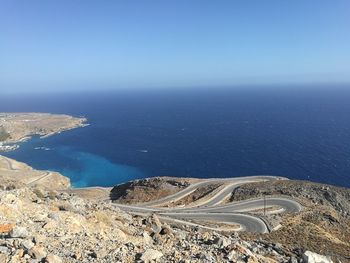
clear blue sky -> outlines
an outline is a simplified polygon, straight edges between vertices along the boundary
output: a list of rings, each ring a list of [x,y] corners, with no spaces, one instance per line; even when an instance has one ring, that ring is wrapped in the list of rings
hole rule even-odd
[[[110,87],[157,87],[235,85],[246,84],[336,82],[350,82],[350,1],[328,0],[216,0],[176,0],[76,1],[70,0],[48,1],[30,1],[2,0],[0,6],[0,89],[4,91],[68,89]]]

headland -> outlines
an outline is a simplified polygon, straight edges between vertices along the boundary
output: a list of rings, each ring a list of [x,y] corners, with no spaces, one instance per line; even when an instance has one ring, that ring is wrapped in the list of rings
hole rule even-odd
[[[40,113],[0,113],[0,151],[8,151],[17,149],[20,146],[17,144],[24,142],[29,139],[34,135],[37,135],[43,137],[51,136],[64,131],[86,126],[86,118],[78,118],[67,115]]]

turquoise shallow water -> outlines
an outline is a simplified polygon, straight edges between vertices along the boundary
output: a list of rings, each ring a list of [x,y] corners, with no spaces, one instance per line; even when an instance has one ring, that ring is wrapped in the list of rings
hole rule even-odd
[[[103,92],[93,93],[2,96],[0,107],[0,112],[42,112],[61,113],[87,117],[91,125],[86,127],[69,131],[44,139],[35,138],[21,145],[20,149],[5,155],[27,163],[37,169],[51,169],[70,177],[74,186],[110,186],[133,179],[159,175],[202,177],[229,177],[266,174],[321,182],[350,187],[350,87],[299,87],[232,89],[203,89],[163,91],[154,90],[127,92]]]
[[[34,164],[35,168],[56,171],[70,178],[73,187],[100,186],[110,186],[118,183],[127,181],[133,179],[142,178],[146,175],[138,168],[126,165],[114,163],[103,157],[92,153],[80,151],[72,147],[59,145],[55,144],[56,136],[62,136],[60,137],[70,136],[75,133],[79,134],[79,130],[72,130],[50,137],[41,139],[38,137],[34,137],[29,141],[21,144],[21,147],[15,151],[4,154],[15,159],[25,160],[29,163]]]
[[[143,173],[137,168],[125,165],[116,164],[100,156],[91,153],[75,151],[70,149],[64,148],[60,148],[56,150],[58,150],[60,154],[72,161],[79,163],[78,168],[76,169],[68,167],[64,167],[60,172],[65,175],[71,178],[74,187],[82,187],[94,185],[108,186],[111,185],[111,175],[117,179],[116,183],[122,181],[127,181],[131,179],[143,177]]]

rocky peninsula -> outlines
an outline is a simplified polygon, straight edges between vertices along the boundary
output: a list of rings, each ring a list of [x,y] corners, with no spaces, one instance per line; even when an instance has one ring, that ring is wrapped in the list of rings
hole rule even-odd
[[[23,142],[31,138],[31,136],[36,135],[44,137],[49,136],[68,130],[86,126],[86,118],[78,118],[67,115],[40,113],[0,113],[0,152],[13,150],[19,147],[17,143]]]
[[[78,189],[70,188],[69,179],[57,173],[36,170],[23,163],[0,156],[0,262],[144,262],[287,262],[350,262],[350,189],[304,181],[294,181],[282,177],[264,176],[218,179],[206,179],[167,177],[148,178],[125,183],[111,188],[94,187]],[[0,114],[3,143],[16,143],[22,139],[35,134],[42,136],[49,135],[73,128],[83,126],[87,120],[64,115],[36,114]]]

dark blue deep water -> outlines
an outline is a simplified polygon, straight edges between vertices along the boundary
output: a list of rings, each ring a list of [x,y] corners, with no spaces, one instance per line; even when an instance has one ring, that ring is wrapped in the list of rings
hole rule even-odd
[[[159,90],[106,92],[34,95],[1,95],[0,112],[45,112],[70,114],[76,116],[84,116],[88,118],[90,126],[69,131],[44,139],[34,138],[30,141],[21,145],[21,149],[5,154],[10,157],[27,163],[35,168],[55,170],[71,178],[73,185],[77,187],[98,185],[109,186],[135,178],[163,175],[201,177],[229,177],[262,174],[278,175],[296,179],[303,179],[350,187],[350,87],[304,87],[213,89],[203,89],[160,91]],[[46,147],[51,150],[35,149],[37,147]]]

